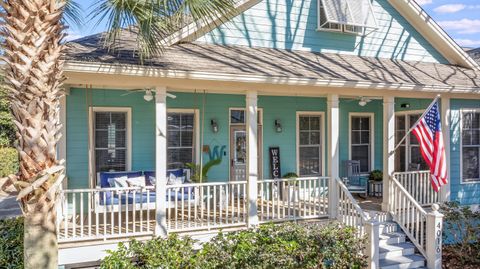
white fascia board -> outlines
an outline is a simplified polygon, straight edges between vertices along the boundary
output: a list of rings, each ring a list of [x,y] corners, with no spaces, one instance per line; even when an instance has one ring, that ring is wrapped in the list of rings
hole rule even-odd
[[[438,51],[452,64],[468,68],[480,70],[479,64],[466,53],[423,9],[413,0],[387,0],[403,17],[409,21],[416,30]]]
[[[361,89],[391,90],[412,91],[416,91],[438,93],[480,94],[480,87],[445,86],[433,85],[426,85],[406,83],[389,83],[365,81],[357,81],[338,79],[320,79],[297,77],[287,77],[239,74],[219,73],[192,71],[166,70],[153,67],[142,66],[121,64],[104,64],[94,63],[74,62],[70,61],[65,63],[65,72],[91,73],[111,75],[134,76],[141,77],[182,79],[216,81],[248,83],[256,83],[275,84],[299,86],[311,86],[341,88],[347,87]]]

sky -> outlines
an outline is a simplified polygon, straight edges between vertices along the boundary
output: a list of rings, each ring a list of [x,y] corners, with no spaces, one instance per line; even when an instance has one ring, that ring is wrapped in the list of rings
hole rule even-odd
[[[480,0],[416,0],[436,22],[440,24],[447,33],[460,45],[464,47],[469,47],[473,48],[480,47]],[[94,22],[87,19],[85,25],[78,27],[70,27],[68,40],[70,40],[78,38],[103,31],[106,27],[104,22],[96,27]],[[85,15],[90,13],[92,4],[99,2],[96,0],[77,0],[84,10]]]

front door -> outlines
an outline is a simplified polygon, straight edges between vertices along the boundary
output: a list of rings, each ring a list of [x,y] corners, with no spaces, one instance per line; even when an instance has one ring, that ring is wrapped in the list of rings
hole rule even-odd
[[[246,140],[246,130],[245,125],[235,125],[231,126],[230,133],[230,161],[231,159],[230,168],[230,181],[245,181],[247,172],[247,153],[246,149],[247,145]],[[258,168],[259,174],[258,178],[261,178],[262,165],[261,151],[262,147],[261,145],[262,129],[260,124],[258,127],[258,150],[257,148],[258,156]]]

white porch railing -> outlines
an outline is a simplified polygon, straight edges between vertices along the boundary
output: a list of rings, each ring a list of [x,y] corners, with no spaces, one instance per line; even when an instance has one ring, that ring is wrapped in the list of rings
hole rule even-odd
[[[361,237],[365,235],[365,224],[369,221],[369,217],[360,207],[357,202],[343,182],[339,179],[336,179],[336,182],[338,194],[338,203],[337,220],[346,225],[356,228],[358,237]]]
[[[62,191],[57,209],[57,231],[59,242],[63,242],[119,238],[124,237],[152,235],[155,227],[155,202],[150,200],[155,192],[153,187],[132,187],[130,188],[77,189],[65,190]]]
[[[426,240],[425,240],[427,212],[423,208],[402,185],[396,178],[396,176],[392,176],[390,183],[390,193],[389,212],[395,220],[412,242],[423,255],[426,256]]]
[[[431,185],[430,176],[430,171],[414,171],[410,172],[399,172],[392,174],[405,189],[420,205],[425,206],[434,204],[439,202],[439,197],[438,193],[434,191]]]
[[[247,181],[232,181],[230,182],[183,184],[166,186],[166,198],[157,197],[154,186],[142,187],[120,188],[75,189],[61,191],[58,207],[57,220],[57,230],[59,242],[71,242],[93,240],[106,240],[133,237],[154,235],[156,224],[156,198],[165,201],[166,213],[166,228],[168,232],[181,232],[217,229],[231,227],[246,227],[248,218],[247,207],[248,196],[247,187]],[[257,182],[258,189],[257,196],[257,213],[260,223],[328,217],[328,178],[324,177],[272,180],[262,180]]]
[[[167,231],[174,232],[191,231],[196,230],[222,228],[233,226],[240,226],[246,224],[246,204],[245,202],[247,181],[234,181],[230,182],[172,185],[167,185]]]
[[[260,223],[270,222],[318,218],[328,216],[328,182],[329,178],[325,177],[311,177],[307,178],[278,179],[272,180],[262,180],[258,181],[258,187],[257,212]]]

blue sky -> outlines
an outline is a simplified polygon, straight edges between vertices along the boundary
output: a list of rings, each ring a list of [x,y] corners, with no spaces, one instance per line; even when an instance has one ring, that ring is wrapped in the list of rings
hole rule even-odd
[[[480,47],[480,0],[416,0],[427,12],[431,16],[445,29],[447,33],[457,41],[461,46],[470,47]],[[69,31],[70,34],[69,39],[73,39],[99,32],[104,30],[105,26],[104,24],[100,24],[97,28],[93,28],[94,22],[88,22],[83,26],[78,28],[73,26]],[[76,2],[81,4],[87,14],[89,13],[91,5],[98,2],[97,0],[77,0]]]

